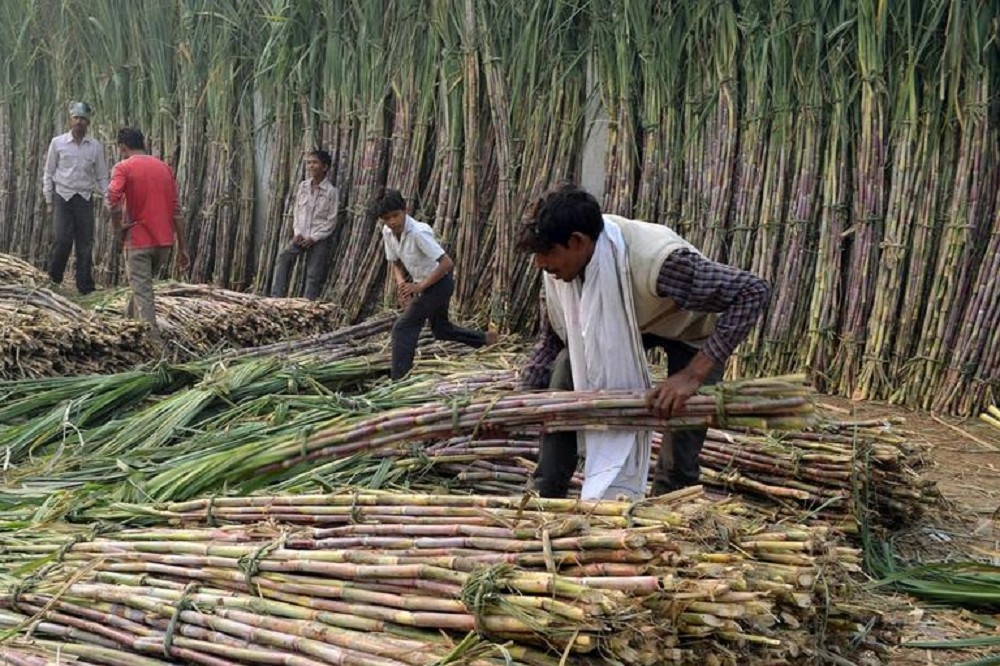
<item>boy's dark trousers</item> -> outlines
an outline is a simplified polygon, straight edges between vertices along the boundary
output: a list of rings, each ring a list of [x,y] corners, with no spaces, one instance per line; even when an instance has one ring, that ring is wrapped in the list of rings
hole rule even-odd
[[[429,319],[434,339],[455,341],[474,347],[480,347],[486,345],[486,332],[457,327],[450,321],[448,313],[450,300],[455,288],[453,275],[449,273],[440,280],[413,298],[403,314],[395,321],[392,331],[391,379],[402,379],[412,367],[421,329]]]
[[[290,272],[300,256],[305,255],[306,265],[306,283],[303,296],[310,300],[317,300],[321,294],[327,277],[331,259],[332,237],[328,236],[308,248],[290,242],[277,257],[271,292],[272,297],[283,298],[287,295]]]

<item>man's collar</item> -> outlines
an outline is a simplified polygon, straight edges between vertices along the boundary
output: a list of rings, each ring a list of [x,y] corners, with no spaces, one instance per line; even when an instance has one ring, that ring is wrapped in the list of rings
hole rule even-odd
[[[68,142],[75,142],[72,131],[68,131],[63,135],[64,139]],[[91,139],[91,135],[90,137],[89,133],[83,136],[80,142],[81,144],[89,142]]]
[[[327,178],[325,177],[319,181],[319,188],[324,189],[332,188],[333,186],[332,182]],[[312,187],[314,183],[313,179],[311,177],[304,180],[304,182],[309,184],[310,187]]]
[[[408,214],[406,214],[404,224],[401,233],[400,237],[401,237],[409,232],[415,231],[417,221]]]
[[[415,227],[416,221],[412,217],[407,214],[405,217],[404,225],[400,232],[400,236],[397,238],[389,226],[382,224],[382,234],[390,235],[394,238],[401,241],[403,235],[404,235],[409,231],[413,231]]]

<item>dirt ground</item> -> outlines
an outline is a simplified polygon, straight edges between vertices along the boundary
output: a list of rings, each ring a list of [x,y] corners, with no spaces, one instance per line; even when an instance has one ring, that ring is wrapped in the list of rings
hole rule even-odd
[[[943,417],[876,402],[857,402],[825,396],[820,403],[861,418],[880,418],[903,417],[905,421],[900,428],[910,433],[914,441],[927,444],[931,463],[922,473],[936,482],[946,501],[940,512],[912,526],[900,536],[902,543],[926,548],[937,557],[950,559],[989,558],[1000,565],[1000,431],[980,420]],[[899,598],[903,609],[903,641],[940,641],[987,635],[1000,636],[1000,613],[977,616],[968,611],[929,608],[917,599]],[[1000,658],[1000,646],[990,649],[966,650],[916,649],[899,646],[891,651],[888,663],[903,666],[956,664],[986,657]]]

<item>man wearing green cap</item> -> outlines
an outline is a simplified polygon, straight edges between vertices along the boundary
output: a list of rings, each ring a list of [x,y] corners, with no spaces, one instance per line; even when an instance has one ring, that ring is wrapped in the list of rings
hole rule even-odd
[[[83,295],[94,291],[92,272],[92,252],[95,226],[92,195],[96,191],[105,194],[109,181],[109,172],[102,144],[96,139],[87,135],[92,108],[84,102],[72,102],[69,106],[70,130],[52,139],[49,146],[43,173],[43,193],[49,214],[53,216],[54,238],[49,269],[50,279],[60,285],[70,253],[75,245],[75,280],[78,291]]]

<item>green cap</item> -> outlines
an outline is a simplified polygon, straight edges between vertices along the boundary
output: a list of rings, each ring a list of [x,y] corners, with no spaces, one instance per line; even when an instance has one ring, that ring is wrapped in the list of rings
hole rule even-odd
[[[82,117],[89,120],[92,109],[91,109],[90,105],[85,102],[75,101],[77,102],[71,102],[69,106],[69,113],[70,117]]]

